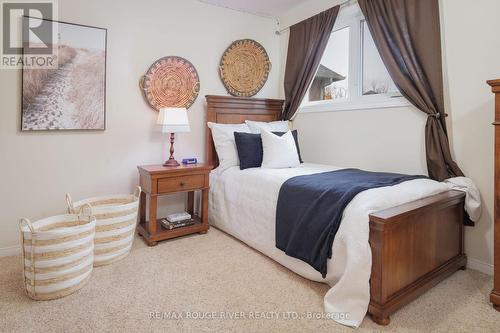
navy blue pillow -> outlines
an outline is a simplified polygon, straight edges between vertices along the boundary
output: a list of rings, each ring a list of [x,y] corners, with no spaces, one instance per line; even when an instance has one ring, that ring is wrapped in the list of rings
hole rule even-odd
[[[262,163],[263,157],[262,139],[260,134],[244,133],[238,132],[234,132],[234,136],[237,149],[238,155],[240,162],[240,169],[243,170],[249,168],[260,167]]]
[[[261,135],[259,134],[236,132],[234,132],[235,141],[240,162],[240,169],[243,170],[248,168],[261,167],[262,162],[263,158],[263,152]],[[300,153],[297,134],[297,130],[293,130],[292,134],[294,138],[297,150],[300,163],[303,163]],[[284,135],[287,132],[271,132],[274,134],[280,136]]]

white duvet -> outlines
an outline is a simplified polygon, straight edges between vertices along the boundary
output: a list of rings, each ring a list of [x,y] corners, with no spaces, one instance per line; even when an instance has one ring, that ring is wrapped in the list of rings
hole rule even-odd
[[[326,283],[331,286],[324,298],[324,311],[332,314],[332,318],[342,324],[355,327],[360,325],[367,311],[370,298],[369,280],[371,271],[371,250],[368,242],[369,234],[368,214],[381,210],[442,192],[451,189],[446,184],[427,179],[420,179],[409,181],[393,186],[367,190],[357,195],[345,209],[342,222],[334,240],[332,252],[333,256],[328,262],[328,273],[325,279],[315,270],[305,262],[288,256],[275,247],[275,218],[278,195],[281,185],[291,177],[341,169],[330,166],[304,163],[300,167],[285,169],[274,169],[254,168],[242,170],[235,166],[220,173],[217,169],[211,172],[210,180],[209,219],[211,224],[232,235],[298,274],[308,279]]]

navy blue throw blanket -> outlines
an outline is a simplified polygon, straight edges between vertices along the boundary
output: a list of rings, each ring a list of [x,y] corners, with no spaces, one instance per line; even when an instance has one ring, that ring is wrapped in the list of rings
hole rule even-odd
[[[332,245],[342,219],[344,209],[357,194],[368,189],[394,185],[410,180],[428,177],[416,175],[412,176],[408,175],[392,173],[370,172],[357,169],[343,169],[339,170],[309,175],[299,176],[288,179],[282,186],[279,193],[276,216],[276,247],[288,255],[301,260],[309,264],[325,278],[327,273],[327,261],[332,255]]]

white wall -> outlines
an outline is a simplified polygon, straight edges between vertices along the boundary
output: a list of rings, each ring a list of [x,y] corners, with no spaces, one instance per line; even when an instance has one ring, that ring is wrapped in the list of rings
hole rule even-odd
[[[465,247],[471,267],[490,272],[493,255],[492,219],[493,215],[493,128],[491,124],[493,117],[493,95],[484,81],[500,77],[500,40],[497,33],[496,16],[500,9],[500,2],[496,0],[441,0],[442,37],[445,84],[445,95],[452,148],[457,161],[466,175],[474,180],[483,195],[483,215],[476,227],[466,229]],[[366,169],[399,171],[411,173],[426,172],[423,130],[426,121],[424,114],[412,107],[400,108],[298,114],[293,125],[298,129],[303,157],[307,161],[362,167]],[[335,5],[338,1],[309,0],[285,13],[280,19],[282,26],[288,26]],[[281,74],[283,78],[288,32],[281,34],[280,46],[282,57]]]
[[[412,173],[426,173],[423,142],[424,136],[425,116],[414,110],[407,108],[391,108],[389,109],[381,109],[329,112],[306,113],[298,114],[294,121],[294,128],[298,129],[302,154],[305,161],[351,167],[359,167],[377,171],[386,171]]]
[[[475,228],[466,230],[466,248],[471,264],[475,264],[474,260],[490,264],[493,260],[493,222],[494,146],[494,129],[491,124],[494,118],[494,96],[485,80],[500,78],[500,40],[498,36],[498,14],[500,10],[500,2],[496,0],[469,1],[465,0],[442,0],[444,51],[444,63],[447,75],[448,95],[446,96],[452,123],[452,139],[456,159],[466,175],[472,178],[481,191],[484,205],[483,216]]]
[[[69,191],[75,199],[97,195],[131,192],[138,181],[136,165],[162,163],[167,157],[167,137],[153,130],[157,113],[145,104],[138,85],[139,79],[156,59],[168,55],[184,56],[196,66],[200,77],[201,90],[196,102],[188,111],[192,132],[179,135],[176,144],[176,158],[195,156],[204,159],[205,136],[205,109],[204,94],[227,94],[218,76],[218,65],[223,51],[234,39],[253,38],[265,47],[274,65],[266,84],[257,96],[276,98],[279,94],[279,38],[275,34],[275,21],[190,0],[176,1],[159,0],[139,1],[59,0],[59,20],[108,28],[107,71],[107,129],[103,132],[76,132],[20,133],[21,72],[12,70],[0,70],[0,172],[2,179],[0,190],[0,253],[14,252],[19,240],[17,223],[21,216],[34,220],[64,211],[64,194]],[[176,210],[183,205],[182,196],[168,200],[162,212]]]

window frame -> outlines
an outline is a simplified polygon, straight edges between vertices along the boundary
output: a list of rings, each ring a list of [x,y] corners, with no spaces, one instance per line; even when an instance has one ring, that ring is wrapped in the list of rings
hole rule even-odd
[[[362,95],[363,73],[363,23],[365,19],[358,5],[354,4],[341,9],[331,33],[345,28],[349,28],[349,48],[348,85],[348,97],[344,100],[330,100],[308,101],[303,100],[298,111],[299,113],[320,112],[328,112],[384,108],[403,107],[412,105],[399,92],[396,94],[390,94]]]

